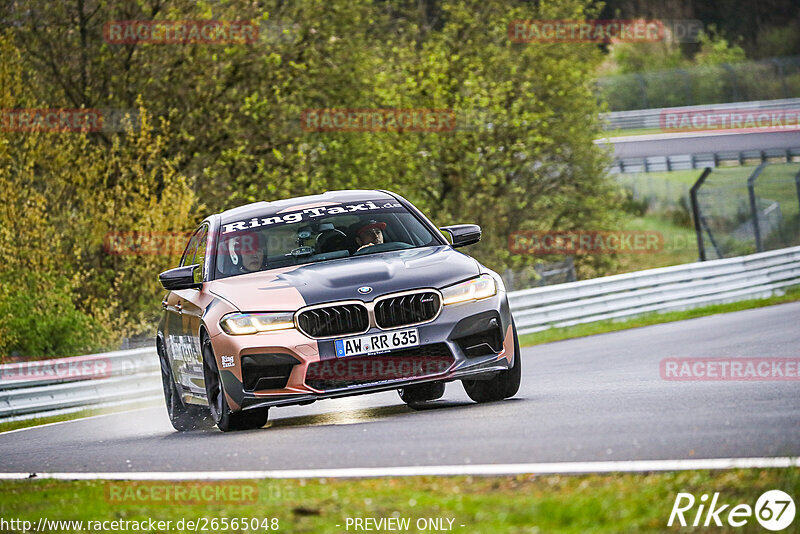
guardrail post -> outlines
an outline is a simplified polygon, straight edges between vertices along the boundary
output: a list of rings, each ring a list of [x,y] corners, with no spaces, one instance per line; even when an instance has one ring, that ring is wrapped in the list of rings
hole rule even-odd
[[[756,180],[768,163],[763,161],[750,176],[747,181],[747,185],[751,210],[753,217],[754,234],[757,252],[763,252],[763,246],[760,233],[760,228],[758,220],[758,212],[754,188]]]
[[[701,175],[690,190],[690,196],[698,246],[699,256],[699,261],[706,261],[706,256],[704,247],[699,209],[697,197],[697,193],[707,177],[712,171],[711,167],[706,167]]]

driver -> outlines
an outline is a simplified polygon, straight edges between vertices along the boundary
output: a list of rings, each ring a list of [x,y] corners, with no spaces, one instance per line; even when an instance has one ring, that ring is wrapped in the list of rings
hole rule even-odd
[[[359,250],[360,250],[366,247],[384,243],[384,237],[383,232],[386,228],[386,223],[373,220],[370,220],[362,223],[355,233],[355,240]]]
[[[234,269],[240,273],[249,273],[262,270],[264,266],[265,249],[263,236],[258,232],[250,232],[233,238],[229,242],[229,250]]]

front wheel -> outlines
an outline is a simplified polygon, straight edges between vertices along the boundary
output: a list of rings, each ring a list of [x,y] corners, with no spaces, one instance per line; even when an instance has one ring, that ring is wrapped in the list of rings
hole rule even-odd
[[[227,402],[210,339],[204,336],[202,346],[204,378],[207,396],[212,419],[219,429],[224,432],[259,428],[264,426],[268,419],[268,408],[261,408],[244,411],[232,412]]]
[[[159,340],[157,344],[157,350],[160,362],[162,384],[168,416],[174,429],[181,432],[210,427],[212,423],[208,412],[201,407],[185,404],[182,399],[177,389],[163,343]]]
[[[521,359],[518,336],[515,326],[512,321],[512,327],[514,343],[514,359],[511,368],[505,371],[501,371],[495,376],[488,380],[461,380],[467,395],[474,401],[480,403],[498,401],[507,398],[513,397],[519,390],[521,378]]]

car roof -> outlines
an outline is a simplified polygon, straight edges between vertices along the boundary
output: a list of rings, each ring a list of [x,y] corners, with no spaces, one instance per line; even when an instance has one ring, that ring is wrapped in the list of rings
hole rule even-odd
[[[319,206],[342,203],[364,202],[369,200],[396,199],[386,191],[372,190],[339,190],[337,191],[329,191],[322,194],[305,196],[268,202],[262,201],[241,206],[219,213],[222,224],[246,219],[250,217],[275,215],[280,212],[291,211],[295,208],[311,208]]]

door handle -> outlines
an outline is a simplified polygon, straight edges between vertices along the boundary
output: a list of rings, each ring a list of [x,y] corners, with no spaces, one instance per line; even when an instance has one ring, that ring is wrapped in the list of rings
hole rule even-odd
[[[176,303],[175,308],[178,313],[182,313],[182,306],[181,302],[177,302],[179,303]]]
[[[168,304],[166,300],[162,300],[161,302],[162,308],[166,310],[168,306]]]

